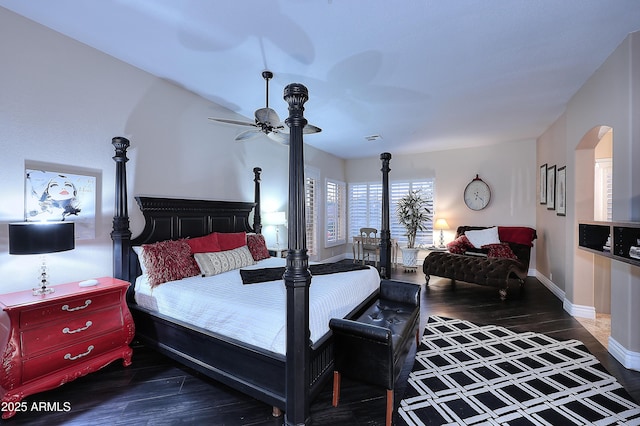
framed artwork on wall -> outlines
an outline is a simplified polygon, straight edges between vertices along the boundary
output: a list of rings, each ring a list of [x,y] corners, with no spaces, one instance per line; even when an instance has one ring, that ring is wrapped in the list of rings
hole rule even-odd
[[[546,163],[541,166],[540,167],[540,178],[539,176],[540,182],[540,204],[547,204],[547,165]]]
[[[64,167],[48,166],[44,169],[31,167],[28,163],[25,168],[25,221],[29,222],[48,221],[71,221],[75,223],[75,236],[78,240],[95,238],[97,202],[97,175],[68,173]]]
[[[546,187],[547,205],[547,210],[555,210],[555,202],[556,198],[555,189],[556,165],[547,167],[547,183]]]
[[[557,204],[556,211],[558,216],[566,216],[566,166],[562,167],[558,168],[557,175],[557,187],[556,192]]]

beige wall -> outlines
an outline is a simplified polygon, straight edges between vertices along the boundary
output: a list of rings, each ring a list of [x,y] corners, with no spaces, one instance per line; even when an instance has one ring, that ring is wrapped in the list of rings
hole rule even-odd
[[[445,232],[445,244],[453,239],[456,227],[462,225],[488,226],[493,225],[521,225],[535,228],[536,178],[537,171],[535,161],[536,151],[536,142],[532,141],[514,142],[487,147],[450,150],[408,155],[393,155],[390,164],[390,181],[434,176],[436,180],[434,205],[437,217],[445,217],[451,229]],[[346,160],[346,177],[349,182],[360,182],[377,181],[381,179],[381,163],[379,158]],[[463,190],[477,173],[490,187],[492,196],[489,206],[480,211],[473,211],[466,207],[463,200]],[[535,251],[530,265],[535,266]]]
[[[538,253],[553,249],[554,253],[547,256],[546,261],[538,260],[538,271],[542,279],[552,280],[566,292],[565,308],[572,313],[586,312],[594,306],[594,281],[601,271],[594,271],[593,255],[577,249],[577,225],[580,220],[591,220],[593,216],[593,170],[583,165],[593,163],[594,149],[581,149],[589,145],[597,126],[604,125],[613,127],[613,219],[617,221],[640,220],[640,172],[637,166],[640,155],[640,117],[637,113],[640,103],[640,33],[633,33],[623,42],[573,97],[563,115],[538,141],[538,165],[567,163],[567,218],[559,218],[538,208],[537,217],[538,231],[546,237],[538,247]],[[610,351],[625,365],[636,363],[633,359],[640,350],[640,309],[640,269],[621,262],[611,261],[611,303],[612,325]],[[560,282],[557,278],[557,271],[565,271]]]
[[[134,195],[151,195],[249,201],[253,199],[253,167],[262,166],[262,202],[273,210],[286,209],[288,185],[288,149],[263,137],[242,143],[233,140],[238,131],[235,127],[215,124],[206,119],[211,116],[235,117],[233,113],[194,94],[23,18],[0,7],[0,47],[2,92],[0,96],[0,130],[3,152],[0,158],[0,178],[3,183],[3,202],[0,206],[0,275],[13,278],[3,282],[1,291],[5,292],[32,287],[37,275],[37,262],[29,256],[8,256],[7,222],[24,220],[24,162],[37,162],[63,166],[67,169],[92,172],[100,176],[96,239],[78,241],[75,250],[49,256],[51,284],[112,274],[111,228],[114,205],[114,172],[112,136],[125,136],[131,140],[128,167],[131,224],[134,237],[142,228],[142,219],[133,200]],[[344,160],[309,147],[306,151],[307,162],[321,171],[321,182],[327,177],[344,180]],[[273,230],[265,229],[267,240],[276,241]],[[281,110],[286,113],[286,103],[282,101]]]

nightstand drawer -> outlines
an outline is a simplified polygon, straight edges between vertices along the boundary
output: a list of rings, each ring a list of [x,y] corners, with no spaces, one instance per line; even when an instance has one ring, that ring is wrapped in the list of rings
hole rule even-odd
[[[122,346],[127,337],[121,333],[113,333],[100,336],[90,339],[23,361],[23,367],[22,382],[24,383],[62,369],[71,368],[112,349]]]
[[[21,333],[23,358],[29,358],[43,351],[49,351],[53,348],[61,346],[67,346],[75,342],[83,340],[113,330],[121,329],[123,326],[123,319],[120,306],[115,306],[103,310],[92,312],[82,315],[76,315],[65,320],[47,324],[36,328],[32,328]]]
[[[24,328],[43,323],[47,323],[73,317],[105,308],[105,307],[120,304],[121,300],[121,291],[113,291],[105,293],[85,295],[81,297],[67,299],[56,303],[44,304],[32,309],[26,310],[20,313],[20,328]]]

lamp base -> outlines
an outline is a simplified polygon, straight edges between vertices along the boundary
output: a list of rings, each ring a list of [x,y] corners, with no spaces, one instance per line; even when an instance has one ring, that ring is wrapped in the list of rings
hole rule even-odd
[[[33,295],[36,296],[49,294],[54,292],[56,290],[51,287],[47,287],[48,281],[48,276],[47,272],[46,259],[44,254],[42,258],[42,263],[40,269],[40,287],[33,288]]]
[[[444,241],[444,237],[443,232],[441,229],[440,236],[440,243],[439,248],[445,248]]]
[[[55,292],[55,288],[43,286],[39,288],[35,288],[31,289],[33,290],[32,294],[35,296],[50,294]]]

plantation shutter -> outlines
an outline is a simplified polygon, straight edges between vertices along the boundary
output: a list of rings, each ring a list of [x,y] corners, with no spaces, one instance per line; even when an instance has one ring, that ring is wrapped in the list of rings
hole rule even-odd
[[[346,243],[346,185],[342,182],[326,180],[326,200],[325,204],[326,212],[325,218],[326,222],[326,247],[342,244]]]

